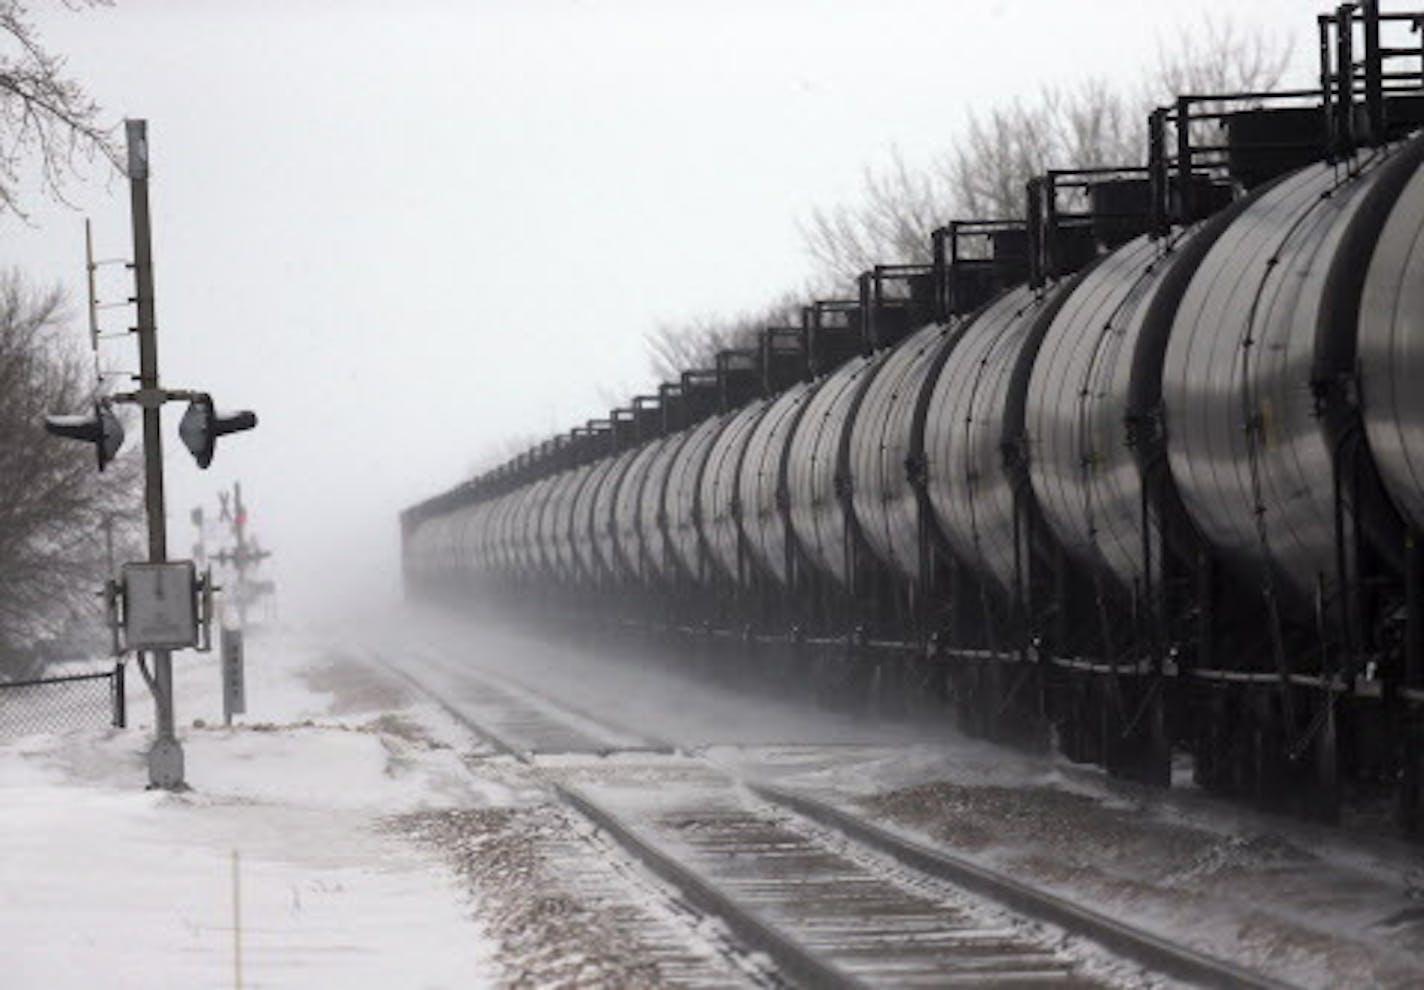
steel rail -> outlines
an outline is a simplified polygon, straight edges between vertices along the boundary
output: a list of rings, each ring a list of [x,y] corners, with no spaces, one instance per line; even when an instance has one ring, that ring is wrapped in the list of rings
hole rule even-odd
[[[637,835],[615,815],[570,786],[555,783],[553,787],[563,801],[576,810],[666,883],[679,889],[696,908],[721,920],[747,948],[764,953],[788,976],[802,986],[832,990],[860,990],[868,985],[833,967],[764,920],[757,913],[738,903],[717,887]]]
[[[665,883],[677,889],[697,909],[720,920],[740,940],[747,951],[767,955],[783,973],[805,987],[830,990],[866,990],[868,985],[838,970],[779,931],[754,912],[736,902],[723,891],[638,836],[614,814],[573,787],[542,776],[543,781],[563,803],[599,829]],[[410,673],[381,660],[381,664],[434,701],[453,718],[497,750],[526,765],[538,769],[531,753],[519,748],[440,697]]]
[[[790,811],[925,876],[951,884],[1029,918],[1052,924],[1162,975],[1198,985],[1229,990],[1290,990],[1294,986],[1173,942],[966,859],[900,835],[812,797],[755,781],[742,781],[749,791],[770,804]],[[544,777],[544,783],[568,806],[605,833],[664,882],[679,889],[697,909],[721,919],[746,948],[765,953],[783,972],[810,987],[865,987],[862,982],[834,968],[706,880],[636,834],[630,826],[572,786]],[[518,748],[445,701],[405,671],[389,667],[493,747],[527,765],[537,766],[531,753]],[[567,707],[534,689],[518,685],[558,709]],[[502,677],[489,678],[498,685]]]
[[[907,867],[957,885],[998,902],[1015,911],[1058,926],[1103,945],[1115,953],[1173,978],[1226,990],[1289,990],[1292,986],[1169,941],[959,857],[900,836],[818,800],[767,785],[748,783],[748,788],[763,799],[790,810],[894,858]]]

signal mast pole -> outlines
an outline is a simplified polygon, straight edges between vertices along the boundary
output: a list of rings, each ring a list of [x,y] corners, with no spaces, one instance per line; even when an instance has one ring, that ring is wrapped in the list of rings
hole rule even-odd
[[[148,527],[149,563],[164,563],[167,559],[167,545],[161,431],[161,409],[166,397],[159,384],[148,188],[148,151],[145,119],[125,121],[134,251],[133,266],[140,364],[137,400],[142,409],[143,445],[145,460],[145,505]],[[156,735],[148,756],[150,786],[170,790],[184,787],[184,757],[175,732],[171,650],[155,649],[150,651],[154,664],[152,688],[155,702]]]
[[[46,414],[45,429],[55,436],[94,444],[99,471],[116,456],[123,444],[124,427],[111,408],[113,403],[137,404],[142,410],[145,466],[145,504],[149,541],[148,563],[126,563],[122,581],[106,583],[106,600],[122,602],[122,623],[110,618],[117,649],[137,650],[139,667],[154,697],[156,733],[148,755],[150,787],[179,790],[184,787],[184,754],[176,736],[173,695],[172,654],[175,649],[195,648],[204,651],[211,649],[211,582],[197,576],[192,561],[168,561],[160,412],[165,401],[188,401],[188,408],[180,421],[178,434],[201,470],[210,466],[218,438],[255,427],[258,418],[250,409],[219,414],[209,393],[191,390],[166,391],[159,383],[148,188],[149,160],[145,120],[126,120],[126,133],[133,241],[134,294],[127,302],[136,306],[136,324],[130,331],[138,336],[140,364],[136,391],[107,395],[93,402],[91,415]],[[90,280],[91,339],[96,351],[100,337],[95,316],[98,307],[94,295],[92,242],[86,226],[86,255]],[[145,654],[153,658],[153,673],[147,668]]]
[[[229,504],[227,492],[220,493],[222,508],[222,520],[228,522],[233,540],[232,548],[225,547],[212,557],[221,564],[230,565],[235,573],[236,585],[232,595],[236,605],[239,628],[246,629],[248,608],[257,595],[266,593],[267,589],[250,580],[249,571],[272,554],[258,548],[255,541],[249,541],[246,530],[247,516],[240,482],[235,482],[232,491],[232,499]]]
[[[234,482],[234,511],[233,528],[235,536],[235,565],[238,587],[237,598],[238,624],[245,632],[247,627],[247,611],[249,591],[247,580],[247,570],[249,563],[245,534],[246,517],[245,508],[242,499],[240,482]]]

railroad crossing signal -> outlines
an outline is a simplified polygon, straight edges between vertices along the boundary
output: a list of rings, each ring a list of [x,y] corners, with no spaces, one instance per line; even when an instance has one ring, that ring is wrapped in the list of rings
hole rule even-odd
[[[251,566],[271,556],[271,552],[259,549],[254,544],[241,546],[233,550],[224,549],[210,556],[212,560],[223,565],[230,565],[240,569]]]
[[[258,419],[253,411],[241,410],[229,413],[218,413],[209,393],[163,391],[158,398],[159,402],[187,398],[190,403],[179,424],[179,436],[201,469],[206,469],[212,462],[218,437],[255,428]],[[112,410],[111,401],[129,402],[143,406],[148,398],[138,393],[120,394],[95,402],[92,413],[73,415],[57,414],[45,416],[45,429],[53,435],[95,444],[99,470],[103,470],[122,446],[125,434],[122,424]]]
[[[107,401],[96,401],[91,415],[46,415],[45,420],[45,430],[53,435],[90,443],[95,446],[99,471],[103,471],[107,464],[114,458],[124,441],[124,432],[122,424]]]
[[[230,587],[230,595],[237,608],[239,626],[245,627],[248,607],[262,596],[274,593],[275,585],[270,581],[252,579],[249,575],[250,570],[264,560],[272,556],[271,552],[261,549],[255,540],[247,535],[248,515],[240,483],[234,483],[232,491],[219,491],[220,514],[219,518],[231,526],[232,544],[208,555],[207,559],[218,564],[232,567],[236,579]]]
[[[221,414],[216,411],[211,396],[206,393],[194,393],[180,422],[179,429],[180,437],[201,469],[205,469],[212,463],[217,437],[254,428],[258,422],[255,413],[245,410]]]
[[[125,305],[134,305],[139,361],[138,386],[134,391],[110,394],[96,403],[91,416],[46,416],[46,429],[57,436],[94,443],[100,470],[115,456],[123,441],[123,430],[109,403],[124,402],[141,407],[145,469],[145,513],[148,525],[148,560],[143,566],[162,569],[172,564],[191,570],[191,563],[169,561],[163,485],[164,473],[160,412],[165,403],[185,400],[190,404],[179,427],[180,437],[203,469],[210,465],[217,437],[256,426],[256,416],[249,411],[219,416],[208,392],[163,389],[159,380],[148,187],[149,153],[145,120],[127,120],[126,129],[133,243],[134,292]],[[171,790],[185,787],[183,749],[176,735],[173,697],[172,650],[189,646],[187,611],[174,611],[175,602],[187,603],[195,581],[183,580],[181,596],[175,598],[164,581],[161,608],[154,606],[153,621],[142,628],[178,630],[171,635],[136,636],[133,644],[155,704],[155,736],[147,757],[150,785]],[[86,259],[90,285],[91,344],[98,350],[97,302],[94,292],[95,263],[86,225]],[[144,607],[135,598],[136,616],[142,617]],[[152,673],[144,661],[152,658]],[[152,601],[160,602],[156,589]]]

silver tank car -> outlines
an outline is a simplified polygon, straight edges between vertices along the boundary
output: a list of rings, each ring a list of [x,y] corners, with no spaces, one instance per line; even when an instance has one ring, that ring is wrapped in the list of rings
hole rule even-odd
[[[451,529],[447,538],[450,544],[448,569],[455,577],[466,578],[478,574],[481,568],[478,556],[484,533],[484,522],[487,507],[482,505],[468,507],[465,511],[453,514],[450,518]]]
[[[698,500],[700,478],[710,447],[733,414],[725,414],[707,419],[694,428],[674,457],[664,494],[664,507],[667,518],[667,534],[674,560],[682,577],[697,582],[706,580],[707,566],[701,538]]]
[[[544,511],[557,476],[549,476],[526,488],[526,496],[516,518],[516,537],[520,574],[529,579],[546,579],[553,573],[545,557],[542,541],[542,520]]]
[[[698,513],[703,540],[711,561],[722,576],[738,583],[745,582],[745,568],[741,549],[740,506],[738,492],[738,477],[747,443],[756,424],[771,404],[767,399],[757,399],[735,412],[709,448],[699,482]]]
[[[1424,167],[1416,170],[1394,207],[1382,231],[1369,268],[1360,309],[1359,344],[1363,413],[1369,444],[1389,495],[1416,533],[1424,531],[1424,409],[1424,327],[1419,323],[1424,310]]]
[[[506,514],[504,527],[506,535],[506,566],[510,575],[517,580],[528,576],[528,557],[524,524],[534,500],[537,483],[510,495],[510,506]]]
[[[561,472],[548,478],[549,483],[539,504],[536,517],[533,521],[533,538],[537,552],[539,575],[542,581],[552,581],[558,579],[559,567],[554,529],[558,495],[569,472]]]
[[[1031,365],[1043,332],[1076,282],[1069,280],[1038,294],[1025,285],[1009,291],[985,308],[967,324],[932,388],[925,424],[925,468],[928,499],[942,532],[960,559],[1005,592],[1013,593],[1020,575],[1020,530],[1015,517],[1015,486],[1023,452],[1024,398]]]
[[[672,476],[672,467],[678,460],[678,454],[691,437],[694,430],[688,429],[667,438],[648,470],[648,479],[644,484],[644,499],[642,503],[642,539],[648,552],[648,567],[652,580],[665,584],[675,580],[679,566],[672,552],[672,542],[668,537],[668,483]]]
[[[542,567],[541,573],[544,580],[557,581],[561,579],[561,568],[558,551],[557,522],[563,490],[572,472],[565,470],[549,477],[549,486],[540,507],[535,528],[535,536]]]
[[[1234,215],[1234,209],[1187,230],[1156,239],[1144,235],[1128,243],[1100,262],[1066,301],[1045,334],[1030,375],[1025,413],[1029,476],[1035,497],[1050,528],[1071,559],[1115,580],[1125,592],[1141,587],[1145,547],[1151,541],[1151,560],[1161,560],[1157,507],[1144,498],[1143,458],[1154,457],[1159,446],[1157,427],[1161,393],[1161,367],[1175,307],[1201,260]]]
[[[457,559],[456,570],[466,576],[481,574],[489,568],[485,549],[488,533],[489,502],[482,502],[458,514],[463,520],[463,537],[452,549]]]
[[[473,536],[466,536],[465,545],[472,548],[465,559],[474,561],[474,567],[467,563],[466,567],[488,574],[494,569],[493,542],[494,530],[493,521],[498,501],[482,503],[479,507],[479,512],[471,518],[466,531],[473,531]]]
[[[757,423],[748,439],[738,480],[742,527],[749,553],[756,568],[783,586],[790,580],[791,534],[786,518],[786,457],[791,436],[816,387],[813,383],[799,382],[777,397]]]
[[[486,554],[491,572],[503,576],[509,571],[506,557],[507,542],[504,526],[505,519],[513,503],[512,499],[515,492],[496,498],[491,506],[487,524]]]
[[[647,497],[646,484],[652,466],[668,438],[660,438],[648,442],[638,449],[626,471],[615,500],[613,530],[616,547],[632,578],[641,583],[652,576],[650,557],[642,531],[642,504]]]
[[[612,459],[611,467],[594,497],[591,509],[590,526],[594,548],[602,564],[602,572],[605,580],[623,581],[632,575],[615,536],[615,519],[614,508],[622,485],[627,475],[629,466],[642,448],[634,447],[625,450]]]
[[[1334,447],[1340,420],[1351,401],[1344,384],[1354,375],[1357,308],[1367,262],[1387,212],[1420,155],[1418,142],[1408,154],[1378,151],[1360,156],[1355,169],[1326,163],[1309,166],[1281,180],[1248,205],[1208,253],[1194,277],[1177,312],[1163,367],[1163,390],[1169,459],[1174,482],[1195,524],[1227,564],[1285,608],[1300,614],[1331,602],[1336,582]]]
[[[920,549],[922,542],[917,491],[912,478],[923,466],[923,426],[928,396],[927,385],[941,368],[961,323],[925,326],[891,350],[865,390],[851,426],[849,454],[853,509],[861,533],[877,557],[900,577],[914,582],[920,578]]]
[[[604,578],[606,572],[600,549],[594,538],[593,515],[596,498],[614,466],[615,458],[608,456],[591,465],[592,470],[576,495],[573,513],[571,540],[577,560],[582,582],[586,584],[595,584]]]
[[[843,461],[848,421],[861,388],[879,365],[879,357],[857,356],[830,374],[811,397],[791,438],[787,464],[787,491],[790,521],[795,537],[814,567],[844,586],[849,583],[850,557],[847,542],[847,520],[842,495],[848,482]]]
[[[505,568],[510,577],[517,579],[525,575],[525,558],[523,540],[522,524],[531,500],[530,496],[533,490],[532,485],[510,494],[509,499],[510,504],[505,513],[503,526],[505,535],[504,542]]]
[[[578,578],[578,567],[573,542],[573,529],[574,509],[579,491],[593,471],[593,464],[584,464],[561,475],[562,481],[551,499],[549,510],[549,539],[554,560],[556,577],[563,583],[572,583]]]
[[[681,448],[691,435],[689,429],[664,438],[649,466],[639,507],[640,517],[640,529],[646,553],[649,581],[670,582],[675,578],[677,571],[667,533],[666,495],[672,467]]]
[[[411,536],[408,545],[409,566],[417,575],[427,580],[445,580],[452,572],[445,567],[444,559],[451,542],[445,534],[456,514],[433,518],[421,524]]]

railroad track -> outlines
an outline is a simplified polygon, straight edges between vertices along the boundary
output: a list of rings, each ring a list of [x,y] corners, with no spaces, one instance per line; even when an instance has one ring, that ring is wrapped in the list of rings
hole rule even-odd
[[[720,923],[745,950],[736,969],[752,983],[814,987],[1119,987],[1169,981],[1212,987],[1280,988],[1282,984],[1117,921],[1021,882],[898,835],[808,796],[741,780],[699,755],[562,704],[529,687],[483,671],[460,673],[467,688],[456,701],[442,695],[409,670],[385,665],[494,747],[529,767],[552,793],[665,883],[678,903]],[[774,965],[770,975],[754,961],[763,957]]]

